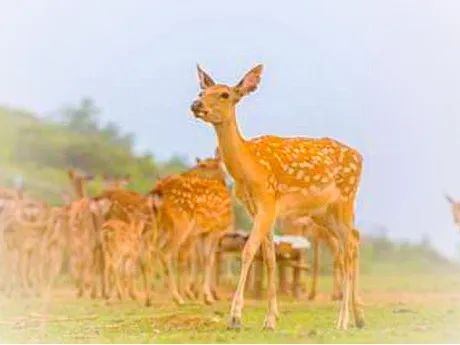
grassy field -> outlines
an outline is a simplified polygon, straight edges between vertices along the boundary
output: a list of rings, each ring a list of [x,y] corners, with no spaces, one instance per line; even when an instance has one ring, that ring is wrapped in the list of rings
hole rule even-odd
[[[365,342],[402,343],[460,342],[460,274],[383,276],[363,275],[361,281],[367,326],[362,330],[352,328],[347,331],[338,331],[333,328],[338,303],[327,300],[330,282],[327,278],[322,280],[322,292],[318,297],[318,301],[310,302],[305,299],[295,301],[288,297],[280,297],[280,317],[276,331],[263,331],[261,327],[266,309],[266,302],[247,299],[243,315],[244,328],[239,331],[227,330],[226,324],[230,303],[230,290],[224,295],[225,299],[213,306],[207,306],[194,302],[178,308],[171,303],[165,290],[157,291],[156,303],[150,308],[145,308],[132,301],[118,302],[108,306],[104,301],[87,299],[77,300],[72,289],[63,287],[56,290],[52,299],[48,303],[35,299],[1,299],[0,342],[5,343],[19,342],[24,343],[50,342],[55,343],[255,343],[361,343]]]

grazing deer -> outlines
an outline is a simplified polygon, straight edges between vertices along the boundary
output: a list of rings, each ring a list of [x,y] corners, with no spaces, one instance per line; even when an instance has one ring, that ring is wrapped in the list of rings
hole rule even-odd
[[[160,251],[160,258],[168,278],[168,284],[175,302],[182,305],[184,301],[178,290],[172,267],[172,260],[181,252],[189,253],[193,250],[191,245],[197,240],[201,242],[204,267],[204,280],[202,290],[205,303],[211,304],[215,302],[212,286],[213,273],[216,250],[221,236],[233,227],[233,217],[230,196],[225,184],[221,179],[222,175],[211,168],[207,173],[208,166],[218,166],[217,162],[212,160],[206,160],[189,171],[182,174],[173,175],[157,182],[155,188],[150,193],[154,198],[158,213],[159,229],[161,233],[159,245]],[[190,279],[188,269],[183,265],[180,270],[187,286]],[[182,259],[182,263],[187,262],[186,258]],[[161,206],[157,205],[161,202]]]
[[[217,135],[219,150],[227,170],[233,178],[235,185],[235,194],[245,206],[254,220],[253,229],[242,253],[242,264],[240,280],[234,296],[230,314],[230,328],[240,328],[244,298],[243,294],[249,267],[260,245],[265,255],[269,282],[268,294],[269,302],[268,313],[264,324],[265,328],[274,329],[278,312],[277,308],[275,274],[275,254],[272,229],[276,218],[310,216],[319,224],[337,233],[344,253],[343,278],[342,288],[343,292],[336,328],[346,329],[348,327],[350,298],[355,322],[358,327],[364,327],[363,313],[357,301],[358,256],[359,242],[353,234],[354,212],[354,205],[362,168],[362,157],[357,151],[335,140],[327,138],[317,139],[295,137],[285,138],[274,136],[263,136],[250,140],[243,138],[238,127],[235,108],[237,103],[245,96],[256,90],[260,82],[263,65],[258,65],[247,73],[235,87],[215,83],[198,65],[198,75],[202,91],[190,107],[194,116],[212,125]]]

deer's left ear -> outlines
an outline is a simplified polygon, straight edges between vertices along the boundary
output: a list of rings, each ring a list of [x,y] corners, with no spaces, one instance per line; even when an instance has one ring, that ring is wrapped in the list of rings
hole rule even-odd
[[[198,164],[201,162],[201,159],[197,157],[195,157],[195,161],[197,165]]]
[[[253,68],[248,72],[245,75],[239,83],[234,88],[241,97],[246,95],[256,90],[261,80],[261,75],[263,71],[263,65],[259,64]]]
[[[200,86],[203,90],[207,88],[215,85],[215,83],[213,79],[197,64],[197,69]]]

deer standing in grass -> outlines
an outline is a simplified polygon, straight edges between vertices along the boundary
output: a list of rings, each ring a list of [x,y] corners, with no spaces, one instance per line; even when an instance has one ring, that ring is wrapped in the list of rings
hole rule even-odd
[[[190,107],[194,116],[212,125],[217,135],[220,154],[228,171],[235,181],[235,194],[246,207],[254,221],[252,232],[243,250],[241,274],[233,300],[230,315],[230,328],[240,328],[244,298],[243,294],[249,267],[260,245],[265,255],[269,280],[268,292],[269,306],[264,328],[274,329],[278,313],[276,296],[275,267],[276,263],[273,238],[273,224],[278,217],[298,217],[311,216],[317,223],[334,231],[339,235],[344,257],[342,289],[343,293],[336,328],[347,329],[349,321],[349,311],[350,299],[355,321],[358,327],[364,326],[364,316],[357,299],[359,236],[353,236],[354,210],[354,205],[362,168],[362,157],[357,151],[335,140],[327,138],[317,139],[295,137],[285,138],[274,136],[264,136],[249,140],[242,137],[236,119],[235,107],[238,102],[257,88],[261,79],[262,65],[258,65],[247,73],[237,85],[233,87],[215,83],[198,65],[198,75],[202,91]]]
[[[156,186],[150,194],[156,199],[160,236],[159,246],[160,250],[160,258],[168,278],[168,284],[175,302],[182,305],[184,301],[178,290],[172,267],[173,260],[182,250],[188,255],[193,249],[193,243],[200,241],[202,245],[203,260],[205,264],[202,290],[205,302],[211,305],[215,300],[212,290],[213,280],[213,271],[216,251],[220,238],[233,227],[233,218],[231,200],[229,193],[221,178],[213,178],[212,171],[206,178],[204,173],[193,169],[182,174],[173,175],[157,182]],[[180,270],[181,276],[181,285],[190,286],[190,271],[183,266]],[[181,263],[186,263],[187,259],[182,258]]]
[[[69,168],[68,175],[74,192],[75,200],[70,206],[68,211],[69,245],[71,253],[70,256],[70,271],[75,280],[78,289],[77,296],[80,297],[84,295],[85,291],[91,290],[91,297],[96,297],[97,293],[97,285],[96,278],[98,273],[101,274],[103,265],[101,256],[98,226],[98,215],[91,210],[92,200],[86,196],[86,183],[93,180],[94,176],[80,174]],[[101,277],[101,286],[102,294],[104,294],[103,280]]]
[[[339,238],[337,233],[317,224],[309,217],[301,217],[303,218],[291,219],[286,219],[283,223],[283,233],[290,235],[299,235],[311,238],[313,245],[313,260],[312,279],[310,291],[308,298],[310,300],[315,300],[318,288],[318,282],[320,258],[320,243],[323,242],[327,247],[332,258],[333,268],[333,287],[331,296],[332,300],[339,300],[341,297],[341,293],[340,286],[343,261],[343,253],[340,249],[339,244]]]
[[[110,219],[103,224],[101,232],[102,247],[104,256],[104,264],[105,262],[104,273],[105,285],[107,289],[107,295],[109,299],[113,298],[115,287],[119,298],[126,297],[127,291],[132,299],[137,300],[137,294],[134,287],[136,268],[139,262],[142,248],[141,237],[148,219],[140,211],[128,212],[130,221],[126,222],[119,219]],[[152,208],[151,205],[146,207]]]
[[[113,259],[117,259],[113,253],[121,250],[129,261],[133,261],[132,258],[139,257],[145,292],[145,306],[151,306],[151,281],[153,273],[153,258],[156,252],[158,235],[156,217],[153,206],[153,199],[146,197],[135,192],[119,189],[103,191],[99,196],[93,198],[93,202],[97,207],[101,215],[105,221],[105,234],[102,239],[105,243],[102,250],[107,261],[104,265],[105,282],[108,282],[113,268]],[[126,235],[129,243],[122,245],[123,235],[123,231],[128,231],[131,233]],[[126,280],[124,280],[125,288],[130,290],[131,297],[135,297],[132,286],[126,287]],[[134,240],[137,236],[138,230],[140,238],[140,248]],[[107,233],[110,230],[115,238],[108,240]],[[113,286],[105,286],[108,290],[113,289]]]

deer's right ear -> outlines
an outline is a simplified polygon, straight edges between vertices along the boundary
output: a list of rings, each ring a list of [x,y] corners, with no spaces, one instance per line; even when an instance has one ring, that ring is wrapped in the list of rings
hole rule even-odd
[[[69,178],[72,179],[73,179],[74,175],[75,177],[75,171],[74,173],[73,169],[68,169],[67,172]]]
[[[207,88],[215,85],[215,83],[213,79],[197,64],[197,69],[200,86],[203,90]]]
[[[196,164],[199,164],[201,162],[200,158],[196,157],[195,156],[195,160]]]

